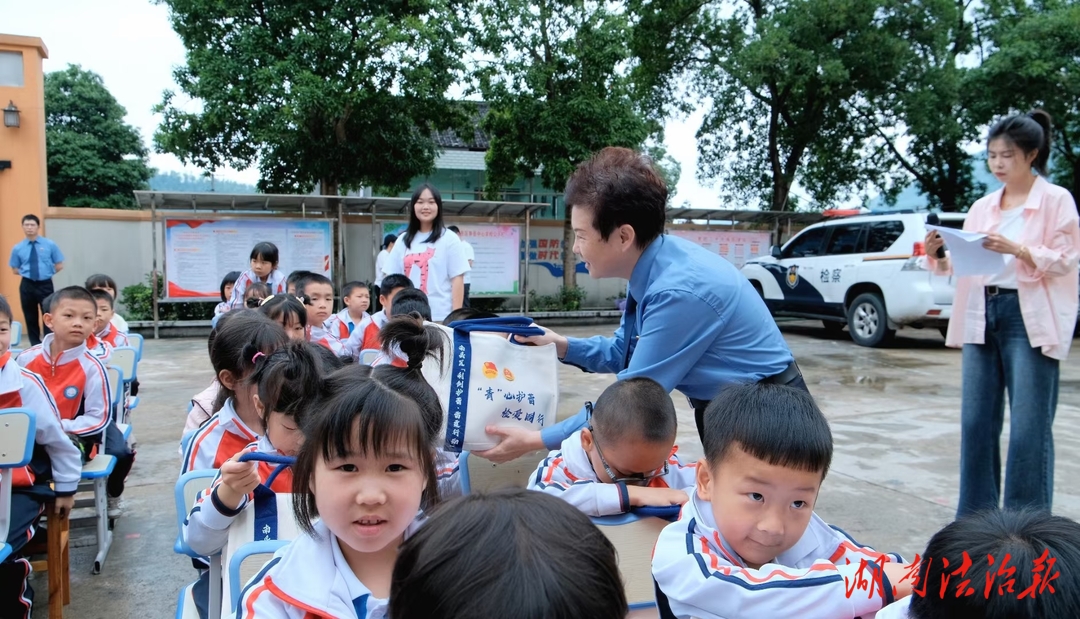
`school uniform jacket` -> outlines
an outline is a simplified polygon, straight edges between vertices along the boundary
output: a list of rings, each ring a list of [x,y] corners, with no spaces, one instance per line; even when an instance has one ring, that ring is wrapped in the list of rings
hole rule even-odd
[[[440,498],[445,500],[463,495],[461,484],[459,461],[459,454],[447,451],[441,448],[437,448],[435,458],[436,475]]]
[[[87,339],[85,344],[88,352],[99,360],[104,364],[108,363],[113,347],[108,343],[100,338],[95,334],[91,334]]]
[[[44,466],[44,462],[37,462],[37,446],[43,448],[48,457],[54,489],[58,496],[69,496],[74,494],[81,475],[82,462],[80,453],[62,429],[60,416],[54,400],[41,377],[23,368],[5,352],[0,358],[0,409],[11,408],[28,408],[35,414],[35,455],[30,464],[25,467],[12,471],[12,482],[14,487],[31,487],[42,469],[34,464]]]
[[[56,403],[64,432],[82,437],[87,437],[102,433],[110,421],[110,393],[105,367],[97,358],[88,352],[85,344],[63,351],[55,361],[49,351],[55,335],[45,335],[43,342],[20,353],[17,358],[19,365],[39,375]]]
[[[281,549],[244,588],[237,613],[239,619],[385,619],[388,600],[376,597],[359,581],[346,563],[336,539],[321,521],[315,521],[315,535],[303,535]],[[423,517],[419,516],[405,532],[406,540],[422,523]]]
[[[339,357],[345,354],[345,349],[341,341],[328,329],[324,327],[312,326],[308,328],[308,340],[313,343],[326,347]]]
[[[183,458],[181,475],[194,470],[219,469],[222,463],[254,442],[258,441],[258,434],[246,426],[235,411],[233,399],[229,398],[220,410],[204,423],[187,442]]]
[[[190,548],[201,555],[208,556],[216,554],[222,550],[228,541],[229,527],[235,518],[243,511],[249,500],[253,500],[253,494],[248,494],[237,508],[231,509],[219,500],[217,490],[223,480],[219,471],[210,488],[199,492],[183,527],[183,533]],[[269,487],[274,493],[292,493],[292,467],[285,467]],[[273,447],[268,438],[261,435],[257,441],[248,445],[243,451],[284,455]],[[260,482],[264,484],[278,465],[265,462],[256,462]]]
[[[529,489],[539,490],[568,502],[588,516],[603,516],[624,513],[631,509],[626,483],[603,483],[599,481],[586,452],[581,445],[581,431],[579,430],[563,441],[559,450],[552,451],[538,466],[529,483]],[[696,464],[684,465],[677,455],[677,446],[674,446],[668,459],[668,474],[648,480],[647,487],[660,488],[687,488],[695,485]]]
[[[326,329],[335,335],[343,345],[344,353],[358,360],[362,350],[369,349],[378,349],[380,345],[379,328],[371,316],[365,313],[359,324],[353,323],[346,308],[326,321],[325,325]]]
[[[804,534],[795,545],[759,569],[749,568],[717,530],[710,503],[699,499],[692,491],[691,499],[683,508],[679,520],[663,529],[654,548],[652,571],[654,580],[667,597],[674,616],[716,619],[736,617],[828,617],[838,619],[870,615],[893,601],[892,586],[883,572],[880,581],[886,595],[855,587],[860,580],[874,581],[872,568],[860,565],[863,560],[877,563],[903,560],[897,555],[884,555],[857,543],[842,531],[828,525],[814,513]]]
[[[114,325],[110,322],[99,332],[95,335],[98,339],[106,343],[113,348],[131,346],[127,335],[122,332]]]
[[[286,292],[287,276],[279,270],[273,270],[265,282],[259,279],[251,269],[248,269],[243,272],[237,280],[235,284],[228,304],[231,309],[244,308],[244,294],[247,287],[255,283],[265,283],[269,286],[274,295],[282,294]]]

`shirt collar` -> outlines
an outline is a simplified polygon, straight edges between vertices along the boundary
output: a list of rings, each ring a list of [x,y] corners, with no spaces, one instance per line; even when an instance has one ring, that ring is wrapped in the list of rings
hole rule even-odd
[[[665,234],[661,234],[649,244],[639,258],[633,269],[628,286],[629,293],[637,302],[642,299],[650,282],[650,277],[653,265],[666,240]]]

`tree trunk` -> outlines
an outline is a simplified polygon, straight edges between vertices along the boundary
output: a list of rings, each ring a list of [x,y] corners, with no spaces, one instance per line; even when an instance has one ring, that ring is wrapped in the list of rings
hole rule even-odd
[[[320,195],[335,196],[339,195],[340,185],[336,179],[324,178],[319,180]]]
[[[564,289],[569,290],[576,288],[576,270],[577,258],[573,251],[574,237],[571,220],[571,209],[570,205],[566,205],[564,223],[564,231],[562,253],[562,260],[564,273],[563,280]]]
[[[1073,163],[1072,185],[1070,189],[1075,203],[1080,203],[1080,157],[1077,157]]]

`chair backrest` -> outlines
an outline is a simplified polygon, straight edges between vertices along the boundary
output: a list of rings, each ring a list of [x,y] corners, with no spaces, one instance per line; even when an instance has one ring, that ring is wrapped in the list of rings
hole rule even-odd
[[[652,517],[639,517],[632,514],[623,514],[616,516],[592,518],[593,521],[615,547],[620,571],[623,578],[627,601],[631,609],[651,608],[655,606],[654,586],[651,571],[652,553],[661,530],[670,523],[660,518]]]
[[[16,347],[20,345],[23,328],[22,324],[16,320],[11,323],[11,336],[10,347]]]
[[[129,333],[127,334],[129,345],[135,349],[137,353],[136,362],[140,361],[143,349],[144,339],[142,335],[135,333]]]
[[[265,565],[281,547],[288,545],[288,540],[263,540],[245,544],[233,554],[228,566],[229,581],[233,584],[228,593],[231,607],[234,613],[239,603],[241,594],[246,584],[259,573]]]
[[[360,351],[359,356],[359,363],[366,365],[370,365],[378,358],[381,353],[380,349],[365,349]]]
[[[293,515],[292,503],[293,495],[289,493],[274,493],[273,499],[260,506],[260,499],[249,501],[243,510],[230,524],[228,541],[221,554],[222,567],[227,567],[223,574],[221,609],[221,617],[228,617],[234,615],[233,596],[239,599],[239,593],[246,580],[238,581],[233,579],[231,567],[233,558],[242,548],[256,541],[291,541],[301,534],[300,530]],[[257,521],[268,517],[272,517],[276,530],[271,531],[265,523],[259,526]]]
[[[0,544],[4,543],[8,538],[12,476],[8,469],[26,466],[32,457],[36,430],[36,416],[30,409],[14,408],[0,410]]]
[[[463,451],[459,459],[462,493],[469,494],[474,491],[486,492],[509,487],[520,488],[527,487],[530,476],[548,453],[547,449],[529,452],[507,463],[497,464]]]
[[[199,557],[186,544],[183,537],[183,524],[195,502],[199,492],[210,487],[217,474],[217,470],[195,470],[184,474],[179,478],[174,486],[174,502],[176,510],[178,536],[173,548],[176,553],[195,557]]]
[[[119,406],[123,399],[123,394],[124,390],[123,386],[125,376],[121,368],[114,365],[109,365],[106,369],[111,399],[110,405],[117,421],[120,421],[120,414]]]
[[[122,371],[125,382],[130,382],[136,378],[138,350],[130,346],[123,346],[114,348],[109,359],[109,363],[119,368]]]

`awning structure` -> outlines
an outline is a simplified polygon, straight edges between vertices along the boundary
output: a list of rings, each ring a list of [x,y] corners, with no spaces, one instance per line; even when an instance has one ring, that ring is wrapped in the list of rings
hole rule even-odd
[[[733,225],[745,223],[750,224],[769,224],[774,225],[781,222],[807,225],[821,221],[826,218],[818,212],[766,211],[707,209],[669,208],[666,217],[668,221],[677,220],[700,220],[722,222]]]

